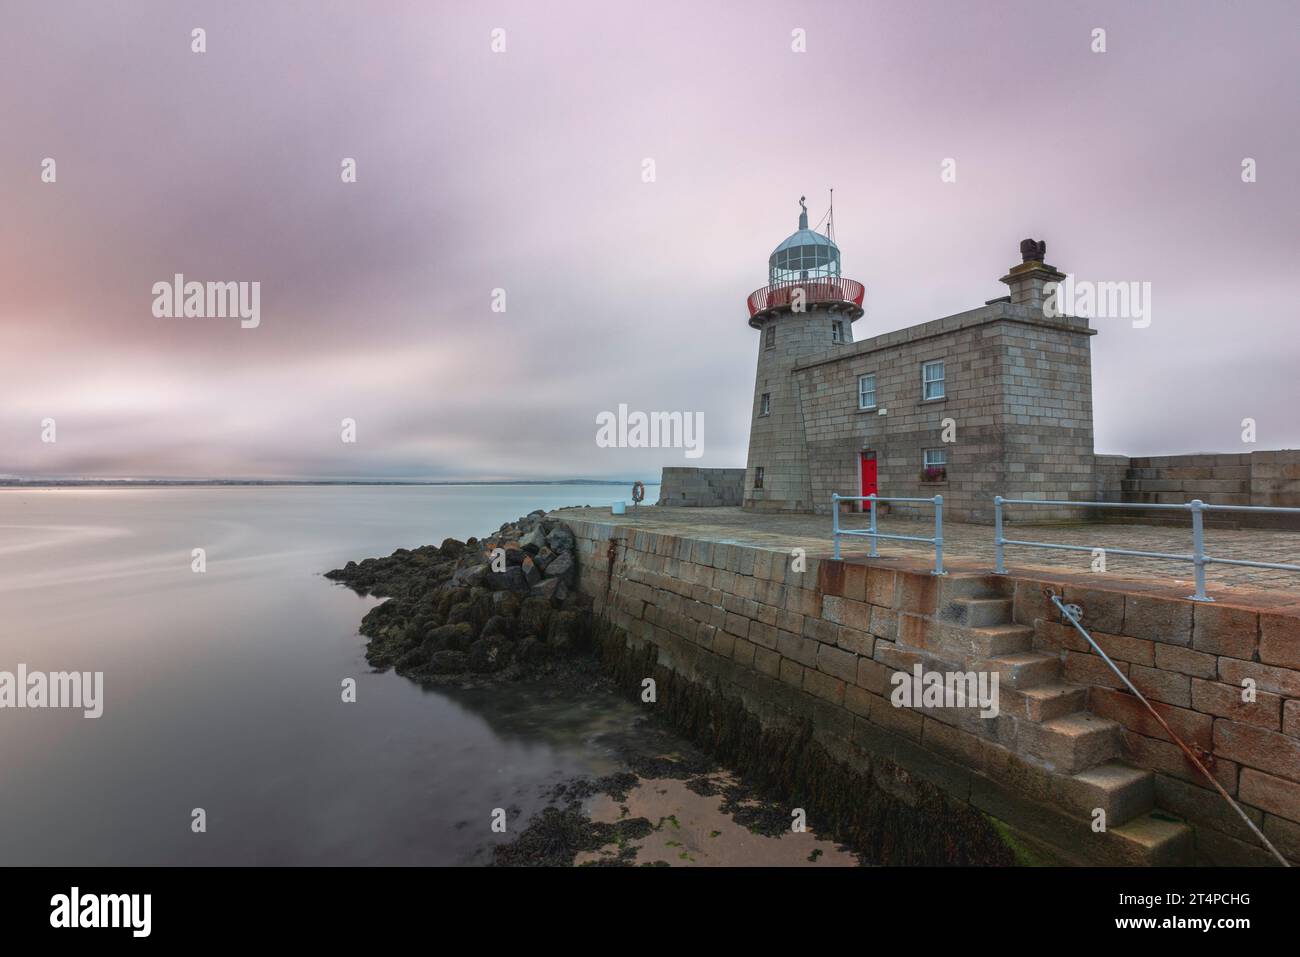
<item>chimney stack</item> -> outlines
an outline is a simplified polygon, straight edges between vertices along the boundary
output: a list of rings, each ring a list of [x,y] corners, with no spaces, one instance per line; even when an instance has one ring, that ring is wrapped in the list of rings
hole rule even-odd
[[[999,280],[1010,287],[1010,299],[1013,304],[1025,305],[1041,313],[1047,294],[1044,288],[1048,282],[1062,282],[1067,277],[1053,266],[1045,264],[1046,242],[1026,239],[1019,244],[1023,262],[1011,268],[1007,275]]]

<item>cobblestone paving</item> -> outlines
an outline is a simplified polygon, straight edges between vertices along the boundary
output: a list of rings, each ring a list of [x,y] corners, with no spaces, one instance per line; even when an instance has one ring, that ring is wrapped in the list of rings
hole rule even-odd
[[[568,509],[559,514],[705,537],[713,540],[783,548],[804,547],[812,557],[831,556],[831,516],[750,513],[737,508],[665,508],[645,506],[614,519],[608,508]],[[1007,538],[1100,548],[1120,548],[1191,556],[1191,527],[1105,524],[1041,526],[1007,525]],[[1300,565],[1300,531],[1206,529],[1206,554],[1215,557]],[[993,527],[945,522],[944,531],[945,563],[966,570],[994,567]],[[1209,593],[1215,584],[1291,594],[1300,601],[1300,572],[1210,564],[1206,572]],[[1193,585],[1191,563],[1106,553],[1106,572],[1117,577],[1187,587],[1190,595]],[[1009,571],[1067,570],[1078,573],[1090,573],[1092,553],[1059,551],[1020,546],[1006,546],[1006,562]],[[879,523],[880,532],[932,537],[933,522],[887,517]],[[920,559],[933,559],[933,545],[882,540],[879,545],[880,556],[903,555]],[[841,540],[844,557],[866,556],[870,547],[867,539],[854,537]],[[842,528],[867,528],[867,516],[853,515],[842,518]]]

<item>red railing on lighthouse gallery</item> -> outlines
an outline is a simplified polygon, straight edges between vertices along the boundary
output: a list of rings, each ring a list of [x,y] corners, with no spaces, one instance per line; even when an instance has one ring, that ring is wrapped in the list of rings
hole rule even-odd
[[[804,289],[804,303],[845,302],[861,307],[865,297],[865,288],[860,282],[837,277],[825,277],[816,279],[794,280],[775,283],[756,290],[748,297],[747,304],[751,318],[759,314],[777,308],[791,306],[796,289]]]

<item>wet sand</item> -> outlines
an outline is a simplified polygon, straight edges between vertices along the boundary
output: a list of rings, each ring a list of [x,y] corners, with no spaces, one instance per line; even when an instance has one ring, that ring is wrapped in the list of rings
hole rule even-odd
[[[769,867],[858,866],[857,858],[831,841],[819,839],[811,831],[795,832],[788,830],[778,836],[768,836],[744,826],[722,808],[725,800],[723,794],[699,794],[683,780],[672,778],[641,779],[622,802],[604,793],[588,800],[586,810],[594,822],[612,824],[627,818],[643,817],[656,824],[653,831],[644,838],[627,841],[623,848],[635,848],[635,864],[665,863],[671,866],[764,866]],[[596,852],[580,852],[574,861],[576,866],[614,859],[621,848],[612,844]],[[726,771],[704,776],[720,788],[735,784],[735,779]],[[743,803],[757,810],[759,801]]]

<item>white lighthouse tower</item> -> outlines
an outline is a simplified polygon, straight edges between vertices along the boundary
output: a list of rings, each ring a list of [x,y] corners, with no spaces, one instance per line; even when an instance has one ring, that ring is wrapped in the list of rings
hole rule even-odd
[[[801,196],[798,229],[778,245],[769,258],[768,284],[748,296],[749,325],[758,331],[758,355],[750,441],[743,499],[744,507],[759,510],[811,511],[813,506],[803,418],[793,372],[812,357],[853,343],[852,323],[863,316],[864,285],[841,275],[841,253],[833,238],[833,217],[828,211],[825,234],[809,228],[805,198]]]

